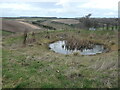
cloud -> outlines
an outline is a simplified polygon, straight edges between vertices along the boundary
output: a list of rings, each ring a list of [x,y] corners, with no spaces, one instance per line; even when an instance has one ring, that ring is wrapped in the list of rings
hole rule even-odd
[[[11,3],[16,2],[55,2],[60,0],[0,0],[0,2],[13,2]]]
[[[63,5],[61,6],[65,7],[69,6],[70,1],[68,0],[60,0],[60,1],[55,4],[58,5]]]
[[[118,5],[119,0],[88,0],[88,2],[87,2],[82,5],[81,5],[77,7],[84,8],[89,8],[87,7],[92,8],[104,9],[108,9],[117,11]]]
[[[45,10],[45,9],[40,7],[36,7],[31,4],[33,3],[1,3],[0,6],[2,13],[0,16],[4,17],[7,16],[37,16],[44,15],[48,12],[46,11]]]
[[[33,7],[29,4],[23,3],[3,3],[1,4],[0,5],[1,10],[2,9],[6,9],[17,10],[25,10],[38,9]]]
[[[42,2],[40,1],[42,0],[38,0],[41,2],[9,2],[10,3],[6,2],[0,3],[0,9],[1,9],[3,14],[1,15],[4,16],[43,16],[41,17],[45,16],[49,16],[64,17],[81,17],[86,15],[87,14],[92,13],[92,16],[95,17],[117,17],[118,12],[117,10],[118,0],[51,0],[54,2]]]
[[[113,12],[106,12],[108,13],[103,13],[103,15],[108,16],[115,16],[117,14]]]

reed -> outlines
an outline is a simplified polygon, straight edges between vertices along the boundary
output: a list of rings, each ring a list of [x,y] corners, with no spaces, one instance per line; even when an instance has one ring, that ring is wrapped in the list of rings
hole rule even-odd
[[[66,38],[65,45],[66,49],[71,50],[76,50],[74,49],[81,50],[82,50],[86,48],[87,49],[92,49],[93,48],[95,44],[99,44],[99,43],[92,40],[85,39],[81,39],[77,37],[73,36],[70,36]]]

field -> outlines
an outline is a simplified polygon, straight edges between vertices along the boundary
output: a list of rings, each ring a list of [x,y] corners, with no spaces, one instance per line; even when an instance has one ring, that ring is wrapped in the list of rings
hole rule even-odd
[[[4,27],[2,31],[3,36],[2,41],[2,68],[3,88],[117,88],[118,86],[118,35],[118,31],[116,30],[98,30],[92,31],[84,29],[74,28],[75,27],[68,25],[71,24],[78,24],[77,21],[73,20],[73,23],[67,23],[67,21],[56,19],[58,20],[52,19],[45,19],[41,21],[40,20],[42,19],[35,19],[37,20],[31,19],[24,19],[24,23],[26,23],[28,23],[23,25],[30,26],[27,24],[31,24],[35,26],[33,28],[29,33],[28,31],[28,36],[25,46],[23,43],[24,38],[23,33],[24,35],[23,29],[12,28],[4,30]],[[48,45],[53,42],[61,40],[65,40],[66,38],[74,36],[79,39],[87,40],[91,40],[106,45],[109,49],[109,51],[104,53],[93,55],[80,55],[79,53],[75,53],[67,55],[56,53],[49,48]],[[41,25],[45,25],[47,26],[56,28],[56,30],[48,30],[47,28],[32,24],[32,22],[36,22]],[[35,35],[35,37],[31,36],[33,31],[34,31]],[[35,31],[35,27],[39,28],[39,29]],[[20,30],[20,33],[19,33],[15,30]],[[54,23],[54,22],[58,22],[59,23]],[[18,26],[20,26],[23,22]]]
[[[37,29],[41,29],[41,28],[28,23],[20,21],[21,20],[9,20],[3,19],[2,22],[2,29],[7,31],[14,32],[22,32],[26,29],[30,31]]]

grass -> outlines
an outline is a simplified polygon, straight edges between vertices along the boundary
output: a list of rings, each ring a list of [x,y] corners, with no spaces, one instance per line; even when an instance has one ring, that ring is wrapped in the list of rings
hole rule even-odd
[[[2,32],[2,36],[7,36],[13,34],[13,32],[5,31],[6,30],[1,30]]]
[[[117,33],[116,31],[94,31],[80,30],[79,34],[78,31],[72,30],[67,31],[61,30],[57,30],[53,31],[41,31],[35,34],[36,40],[36,42],[32,43],[30,43],[34,46],[29,46],[29,42],[25,48],[22,44],[23,38],[22,34],[6,37],[3,41],[4,46],[2,51],[3,55],[2,60],[3,58],[3,75],[2,73],[3,79],[3,88],[95,88],[99,87],[104,88],[113,88],[117,87],[117,76],[116,78],[117,72],[117,66],[118,56],[117,49],[118,51],[117,44],[117,38],[115,38],[115,37]],[[68,55],[59,54],[52,51],[48,49],[48,44],[50,43],[61,39],[60,37],[66,34],[68,37],[68,35],[73,36],[71,35],[84,39],[90,39],[91,34],[93,36],[92,40],[96,40],[109,45],[110,48],[112,48],[110,52],[96,55],[92,56],[84,56],[76,53]],[[109,41],[111,41],[115,42],[114,48],[113,49],[113,45],[111,45]],[[47,34],[51,38],[46,38]],[[32,38],[31,35],[30,38]]]
[[[58,29],[67,30],[74,29],[74,27],[64,24],[56,23],[51,22],[53,21],[45,21],[47,22],[42,22],[43,25],[45,25],[53,27]]]

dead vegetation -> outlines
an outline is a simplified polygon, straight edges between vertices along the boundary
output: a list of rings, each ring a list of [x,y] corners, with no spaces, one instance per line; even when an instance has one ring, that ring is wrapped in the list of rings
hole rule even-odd
[[[87,49],[91,49],[95,46],[93,45],[102,45],[102,44],[93,40],[87,39],[82,39],[78,37],[78,38],[74,36],[70,36],[65,39],[66,41],[65,42],[66,46],[65,44],[66,49],[71,50],[76,50],[74,49],[81,50],[82,50],[86,48]],[[107,48],[107,47],[106,46],[106,48]]]

